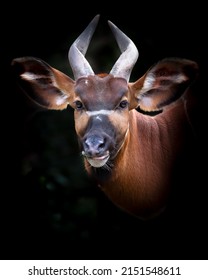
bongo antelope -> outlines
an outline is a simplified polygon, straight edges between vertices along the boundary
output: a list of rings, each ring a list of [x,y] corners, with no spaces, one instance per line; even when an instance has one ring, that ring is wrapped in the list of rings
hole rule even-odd
[[[129,82],[132,70],[138,58],[138,51],[132,40],[110,21],[107,21],[114,35],[121,52],[121,54],[113,66],[109,73],[96,74],[85,57],[89,45],[100,16],[96,15],[86,28],[70,47],[68,55],[74,78],[71,78],[60,71],[52,67],[41,59],[33,57],[22,57],[12,60],[12,66],[18,82],[23,91],[36,103],[48,109],[57,110],[64,110],[69,104],[74,110],[75,128],[80,149],[87,173],[94,178],[101,189],[114,204],[126,211],[141,218],[147,218],[159,213],[166,205],[170,192],[173,172],[178,156],[183,150],[187,143],[191,129],[189,114],[189,99],[191,95],[191,84],[196,80],[198,73],[198,65],[194,61],[178,58],[166,58],[153,65],[144,75],[133,82]]]

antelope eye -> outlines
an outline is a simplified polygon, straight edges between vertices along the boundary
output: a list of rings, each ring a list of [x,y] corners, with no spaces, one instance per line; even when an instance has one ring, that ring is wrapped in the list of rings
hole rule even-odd
[[[76,107],[76,109],[82,109],[83,107],[83,105],[81,101],[78,100],[74,102]]]
[[[128,106],[128,101],[126,100],[124,100],[120,102],[119,107],[120,108],[124,109],[125,108]]]

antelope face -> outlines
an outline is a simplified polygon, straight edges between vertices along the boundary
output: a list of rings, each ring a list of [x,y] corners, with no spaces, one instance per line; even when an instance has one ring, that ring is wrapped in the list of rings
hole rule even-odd
[[[111,29],[115,36],[120,49],[122,53],[110,71],[109,75],[95,75],[93,70],[85,57],[85,54],[99,19],[99,15],[97,15],[75,41],[70,48],[68,54],[69,60],[74,76],[76,82],[74,90],[75,96],[73,104],[75,111],[75,127],[83,155],[91,166],[98,168],[105,166],[107,167],[111,160],[116,156],[124,141],[128,131],[129,111],[128,86],[128,81],[133,67],[138,57],[138,50],[132,41],[120,30],[112,23],[108,22]]]
[[[99,15],[97,15],[74,42],[69,49],[68,57],[74,76],[74,81],[70,78],[41,60],[31,57],[18,58],[13,61],[13,65],[18,75],[19,83],[23,89],[34,101],[40,105],[50,109],[62,110],[69,105],[75,109],[75,128],[82,153],[91,166],[97,168],[105,166],[116,156],[123,144],[128,133],[129,121],[129,110],[132,109],[132,103],[130,106],[129,87],[128,81],[133,67],[138,57],[138,50],[132,41],[119,29],[111,22],[108,22],[122,53],[113,66],[109,74],[95,74],[89,63],[85,57],[85,55],[99,19]]]
[[[111,75],[99,76],[91,76],[81,78],[77,80],[75,88],[75,98],[73,103],[75,111],[75,127],[82,154],[86,159],[90,165],[97,168],[107,166],[116,155],[122,146],[128,133],[129,111],[128,86],[126,80],[122,78],[115,78]]]

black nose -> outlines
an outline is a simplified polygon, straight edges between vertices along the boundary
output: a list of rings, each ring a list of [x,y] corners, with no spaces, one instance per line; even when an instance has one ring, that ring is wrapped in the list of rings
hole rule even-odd
[[[101,156],[105,150],[106,142],[104,138],[105,137],[95,135],[91,135],[84,140],[83,145],[84,151],[86,156],[91,156],[89,157],[97,156]]]

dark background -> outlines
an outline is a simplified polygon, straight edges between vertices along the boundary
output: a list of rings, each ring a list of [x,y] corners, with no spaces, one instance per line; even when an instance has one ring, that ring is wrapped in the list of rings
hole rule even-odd
[[[144,3],[135,2],[115,3],[112,10],[112,2],[88,3],[70,3],[58,1],[58,3],[29,2],[25,4],[18,3],[14,5],[9,2],[3,6],[0,27],[1,42],[0,47],[1,71],[1,141],[1,167],[2,171],[0,193],[1,206],[0,219],[1,246],[0,259],[208,259],[207,220],[208,216],[207,195],[207,154],[203,148],[207,143],[206,139],[207,124],[206,120],[206,87],[208,59],[207,54],[207,16],[205,7],[199,2],[188,2]],[[41,58],[54,67],[73,77],[67,58],[69,47],[97,13],[101,15],[99,23],[86,56],[95,72],[108,72],[116,60],[119,53],[115,41],[107,24],[109,19],[131,38],[139,49],[140,57],[132,72],[131,81],[140,78],[152,64],[165,57],[176,56],[194,60],[200,65],[200,93],[205,97],[205,101],[201,110],[203,118],[200,129],[204,132],[198,147],[200,156],[196,161],[190,154],[190,159],[197,167],[197,178],[194,182],[187,181],[181,183],[177,198],[170,211],[151,221],[142,221],[125,213],[113,205],[90,180],[86,175],[77,145],[73,119],[73,111],[69,108],[61,112],[43,111],[31,104],[16,87],[11,70],[10,65],[13,58],[24,56],[33,56]]]

